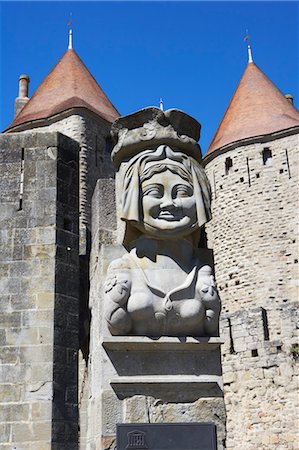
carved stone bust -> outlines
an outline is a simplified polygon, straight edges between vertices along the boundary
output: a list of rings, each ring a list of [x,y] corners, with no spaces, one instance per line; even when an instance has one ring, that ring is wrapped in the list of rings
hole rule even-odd
[[[200,148],[197,142],[200,132],[200,124],[182,111],[172,110],[164,112],[157,108],[151,107],[117,120],[112,127],[112,134],[115,144],[112,156],[114,162],[119,171],[122,192],[121,219],[126,222],[126,230],[123,244],[128,251],[125,255],[110,264],[105,285],[105,304],[106,318],[110,332],[114,335],[173,336],[211,336],[217,334],[220,308],[220,302],[211,267],[201,262],[198,246],[201,228],[210,218],[210,186],[204,170],[200,164],[201,158]]]

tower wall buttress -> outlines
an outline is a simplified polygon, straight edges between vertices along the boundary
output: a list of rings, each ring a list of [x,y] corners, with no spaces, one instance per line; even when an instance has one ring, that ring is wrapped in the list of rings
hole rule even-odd
[[[240,146],[219,155],[206,164],[206,170],[213,190],[212,219],[206,226],[208,245],[214,250],[215,271],[222,302],[222,335],[225,341],[222,357],[228,430],[227,449],[245,448],[249,450],[260,448],[267,450],[282,449],[295,450],[297,443],[296,411],[298,407],[296,392],[296,363],[299,339],[296,328],[296,317],[298,293],[298,182],[299,135],[289,135],[271,141]]]
[[[0,242],[1,266],[1,312],[0,316],[1,356],[0,388],[1,414],[0,425],[2,442],[8,445],[28,449],[74,449],[77,442],[78,419],[77,400],[77,372],[79,309],[79,260],[78,256],[79,234],[78,195],[79,191],[78,166],[79,147],[76,142],[58,133],[31,133],[6,134],[0,137],[0,187],[1,205]]]

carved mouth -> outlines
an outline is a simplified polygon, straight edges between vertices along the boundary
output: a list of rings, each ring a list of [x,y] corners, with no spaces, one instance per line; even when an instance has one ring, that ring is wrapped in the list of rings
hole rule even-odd
[[[174,215],[174,214],[167,211],[164,211],[159,214],[158,219],[160,219],[168,221],[176,221],[181,219],[182,218],[178,215]]]

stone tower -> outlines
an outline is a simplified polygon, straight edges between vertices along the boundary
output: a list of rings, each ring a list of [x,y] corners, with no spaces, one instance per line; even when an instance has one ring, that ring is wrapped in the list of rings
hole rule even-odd
[[[80,219],[82,254],[84,254],[85,237],[82,231],[85,227],[90,228],[90,202],[97,179],[113,176],[113,171],[110,160],[111,145],[110,140],[110,124],[120,115],[111,103],[79,57],[74,49],[68,49],[39,87],[31,99],[16,116],[13,123],[4,131],[8,133],[34,130],[39,132],[50,131],[57,131],[77,141],[80,146]]]
[[[22,86],[16,105],[16,115],[14,120],[1,136],[0,143],[1,165],[1,304],[1,381],[1,442],[9,447],[29,449],[74,449],[78,447],[78,364],[81,355],[83,372],[88,345],[88,291],[90,232],[90,202],[97,179],[113,177],[110,160],[110,126],[119,114],[73,49],[69,48],[30,99]],[[29,78],[22,75],[22,84]]]
[[[222,315],[222,334],[225,339],[223,357],[224,384],[227,413],[227,449],[295,449],[297,444],[295,419],[297,405],[295,360],[298,355],[298,339],[295,314],[298,296],[298,225],[296,221],[298,202],[298,148],[299,114],[290,101],[283,95],[254,63],[250,61],[238,86],[205,157],[205,167],[213,189],[212,220],[206,226],[208,244],[214,251],[215,271],[223,306]]]

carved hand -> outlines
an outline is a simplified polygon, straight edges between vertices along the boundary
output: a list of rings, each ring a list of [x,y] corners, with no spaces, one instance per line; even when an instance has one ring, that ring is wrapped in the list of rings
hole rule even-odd
[[[198,276],[198,285],[197,287],[203,304],[205,308],[205,317],[206,315],[205,328],[206,332],[210,334],[216,332],[218,327],[218,322],[221,304],[216,285],[212,271],[210,267],[207,266],[202,269],[202,273],[200,269]]]
[[[131,281],[130,281],[127,273],[118,273],[116,274],[111,274],[106,280],[104,288],[106,294],[109,299],[121,306],[125,304],[129,298],[131,287]]]
[[[130,295],[131,287],[131,281],[128,272],[119,270],[116,272],[109,272],[104,287],[106,302],[106,319],[108,323],[108,327],[112,335],[120,335],[129,333],[131,328],[131,319],[126,310],[126,304]]]

